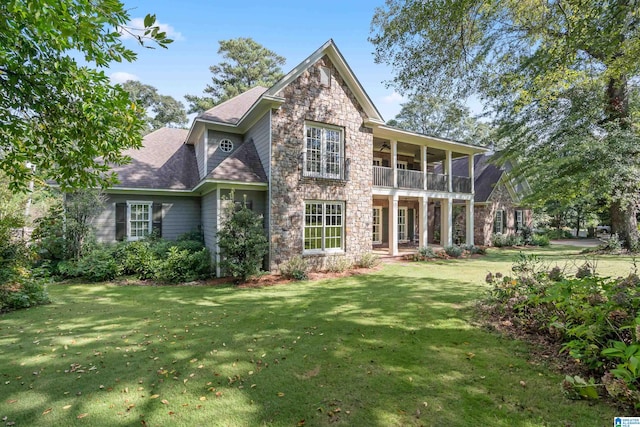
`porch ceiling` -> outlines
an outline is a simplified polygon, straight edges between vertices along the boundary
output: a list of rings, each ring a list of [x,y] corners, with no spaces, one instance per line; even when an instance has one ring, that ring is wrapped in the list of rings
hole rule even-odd
[[[422,146],[403,142],[398,142],[397,147],[399,155],[411,156],[418,160],[421,158],[420,150]],[[377,153],[382,153],[391,154],[391,144],[389,140],[375,137],[373,139],[373,147],[374,155]],[[446,156],[445,150],[443,150],[431,147],[427,147],[427,158],[429,163],[433,163],[443,161]],[[452,152],[452,158],[456,158],[465,156],[465,154],[461,153]]]

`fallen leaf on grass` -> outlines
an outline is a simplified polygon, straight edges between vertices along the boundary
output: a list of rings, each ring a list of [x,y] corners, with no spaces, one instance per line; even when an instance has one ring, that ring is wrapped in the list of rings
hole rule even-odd
[[[204,396],[202,396],[198,399],[201,401],[205,401],[206,399],[206,397]]]
[[[285,393],[281,392],[278,392],[277,395],[278,397],[282,397],[285,396]]]
[[[65,410],[69,410],[67,409],[71,408],[72,405],[67,405],[63,406],[64,411]]]
[[[526,387],[526,382],[521,380],[520,382],[519,382],[522,387]]]
[[[152,399],[155,399],[159,397],[159,395],[157,394],[155,394],[149,397]]]
[[[11,399],[7,401],[8,404],[12,404],[17,402],[17,400],[15,399]]]
[[[86,413],[82,413],[78,415],[77,418],[77,419],[81,419],[86,417],[90,414]]]
[[[166,405],[170,403],[165,399],[164,399],[160,401],[162,402],[161,403]]]
[[[45,411],[43,411],[42,415],[45,415],[51,412],[52,410],[52,408],[50,408],[46,409]]]

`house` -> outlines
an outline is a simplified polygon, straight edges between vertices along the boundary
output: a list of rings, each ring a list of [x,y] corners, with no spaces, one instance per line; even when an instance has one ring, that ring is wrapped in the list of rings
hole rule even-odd
[[[114,167],[121,183],[106,191],[108,198],[106,210],[95,220],[100,241],[136,240],[156,229],[164,237],[171,239],[197,228],[203,232],[206,246],[219,257],[215,232],[220,228],[220,210],[232,190],[236,201],[246,199],[253,210],[263,215],[270,246],[267,264],[272,271],[296,255],[303,255],[314,268],[323,268],[332,257],[345,257],[355,262],[377,244],[395,256],[401,243],[412,240],[424,245],[428,243],[429,203],[437,200],[443,211],[440,228],[443,241],[451,243],[453,238],[453,205],[458,202],[464,205],[466,224],[473,231],[474,211],[474,161],[469,161],[466,169],[454,175],[453,165],[457,158],[471,160],[484,148],[396,129],[387,125],[331,39],[270,88],[256,87],[199,115],[189,130],[161,129],[145,137],[143,148],[126,152],[134,160],[128,165]],[[473,244],[473,233],[468,233],[467,243]]]
[[[532,210],[521,204],[522,197],[530,190],[526,180],[516,181],[509,177],[509,172],[512,168],[509,162],[500,167],[492,162],[492,153],[475,156],[474,229],[474,242],[479,245],[491,246],[491,237],[495,232],[507,235],[517,233],[525,227],[532,227]],[[465,216],[461,214],[454,214],[454,232],[458,240],[464,240]],[[452,170],[454,174],[468,169],[466,157],[455,160],[452,164]]]

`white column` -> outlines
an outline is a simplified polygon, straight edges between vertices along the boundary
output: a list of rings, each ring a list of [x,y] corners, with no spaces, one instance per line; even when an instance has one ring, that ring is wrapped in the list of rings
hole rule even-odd
[[[466,227],[466,245],[474,245],[474,200],[466,200],[466,222],[465,220]]]
[[[419,198],[420,202],[419,229],[419,246],[424,247],[428,246],[428,197],[426,196]]]
[[[388,229],[389,237],[389,255],[393,256],[397,256],[399,254],[398,247],[398,202],[399,200],[397,195],[393,195],[388,197],[389,203],[389,231]]]
[[[471,194],[474,194],[475,189],[474,164],[474,156],[475,155],[471,154],[468,157],[468,165],[469,163],[468,171],[468,175],[470,178]]]
[[[217,211],[216,219],[216,241],[214,250],[215,250],[216,275],[216,277],[220,277],[221,273],[220,260],[220,250],[218,238],[217,233],[220,229],[221,221],[220,222],[221,214],[221,209],[222,205],[221,200],[220,188],[218,187],[216,190],[216,208],[217,206],[216,213]]]
[[[393,140],[391,140],[391,163],[393,179],[393,187],[397,189],[397,141]]]
[[[453,199],[448,197],[447,202],[447,245],[450,246],[453,244]]]
[[[452,192],[453,188],[452,182],[453,184],[453,182],[451,174],[452,164],[452,158],[451,154],[452,154],[450,150],[446,150],[446,155],[444,168],[445,172],[444,172],[447,176],[448,188],[448,192]]]
[[[423,183],[423,189],[426,190],[428,189],[427,184],[428,177],[427,172],[427,166],[428,162],[427,155],[427,148],[428,147],[425,146],[421,147],[422,159]]]

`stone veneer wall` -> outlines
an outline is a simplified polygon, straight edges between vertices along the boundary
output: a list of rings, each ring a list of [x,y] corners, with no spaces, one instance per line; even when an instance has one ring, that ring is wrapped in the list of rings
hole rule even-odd
[[[277,95],[286,99],[281,107],[272,113],[271,200],[271,270],[278,269],[280,264],[303,252],[304,200],[345,201],[345,253],[340,255],[356,262],[362,254],[372,250],[372,197],[371,193],[372,181],[373,139],[372,130],[362,126],[366,115],[329,59],[326,55],[311,66]],[[345,157],[350,160],[349,175],[346,181],[306,178],[302,176],[302,154],[305,142],[304,128],[306,120],[342,127],[345,144]],[[312,267],[318,269],[325,268],[330,256],[304,256]],[[320,66],[328,67],[331,72],[331,85],[327,87],[320,84]]]

